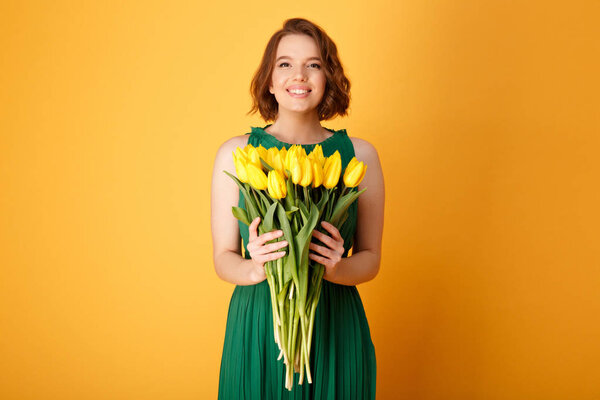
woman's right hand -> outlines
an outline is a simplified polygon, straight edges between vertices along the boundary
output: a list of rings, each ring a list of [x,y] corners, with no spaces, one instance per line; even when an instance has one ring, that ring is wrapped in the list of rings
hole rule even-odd
[[[254,267],[254,276],[259,283],[266,279],[264,267],[265,262],[266,262],[278,259],[284,256],[287,253],[284,251],[274,252],[288,245],[286,240],[276,242],[264,245],[267,242],[283,235],[282,230],[276,230],[268,232],[258,236],[257,229],[261,219],[260,217],[256,217],[249,226],[249,239],[247,247],[249,253]]]

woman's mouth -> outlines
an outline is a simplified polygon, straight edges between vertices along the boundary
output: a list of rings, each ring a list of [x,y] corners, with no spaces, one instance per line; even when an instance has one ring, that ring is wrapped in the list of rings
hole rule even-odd
[[[287,92],[293,97],[300,98],[307,97],[311,90],[306,90],[292,89],[288,89]]]

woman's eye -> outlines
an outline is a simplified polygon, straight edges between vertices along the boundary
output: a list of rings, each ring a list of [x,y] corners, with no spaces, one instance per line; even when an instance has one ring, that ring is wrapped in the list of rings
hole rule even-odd
[[[310,66],[314,66],[318,69],[322,68],[321,67],[320,64],[316,63],[312,63],[311,65],[310,63]],[[290,65],[290,64],[286,62],[283,62],[279,64],[279,67],[283,67],[289,65]]]

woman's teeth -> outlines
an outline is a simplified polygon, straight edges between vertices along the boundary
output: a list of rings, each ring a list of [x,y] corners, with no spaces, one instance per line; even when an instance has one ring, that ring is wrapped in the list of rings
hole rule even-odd
[[[308,90],[304,90],[292,89],[287,91],[291,92],[289,93],[300,94],[304,94],[310,91]]]

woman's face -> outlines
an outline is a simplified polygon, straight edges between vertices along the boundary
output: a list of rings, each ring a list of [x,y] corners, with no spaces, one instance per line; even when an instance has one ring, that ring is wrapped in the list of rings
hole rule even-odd
[[[307,35],[299,34],[290,34],[281,38],[278,47],[269,91],[274,95],[279,105],[279,112],[286,111],[302,113],[313,112],[319,104],[323,96],[326,84],[326,78],[323,68],[323,62],[320,57],[318,48],[313,38]],[[309,91],[295,93],[289,92],[295,89]]]

